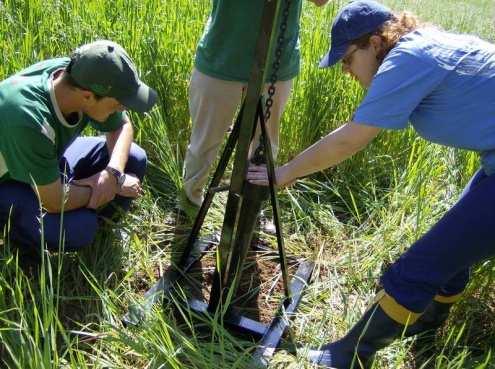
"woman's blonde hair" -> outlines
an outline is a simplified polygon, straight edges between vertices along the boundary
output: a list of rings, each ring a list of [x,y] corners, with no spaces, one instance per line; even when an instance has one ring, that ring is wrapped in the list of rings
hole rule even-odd
[[[415,30],[423,25],[420,21],[417,16],[410,12],[405,11],[400,13],[394,14],[393,18],[383,24],[380,28],[373,32],[362,36],[359,38],[351,42],[360,48],[364,48],[369,45],[369,41],[371,36],[375,35],[380,37],[384,46],[381,53],[378,56],[379,61],[381,62],[392,48],[394,47],[402,36]]]

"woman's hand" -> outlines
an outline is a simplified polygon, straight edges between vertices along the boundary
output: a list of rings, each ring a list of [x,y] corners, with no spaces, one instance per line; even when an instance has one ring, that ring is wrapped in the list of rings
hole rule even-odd
[[[247,177],[246,177],[249,182],[256,185],[261,185],[268,186],[269,184],[268,173],[266,165],[258,166],[254,165],[250,165],[248,169]],[[286,187],[292,185],[296,180],[296,178],[290,178],[289,174],[285,166],[275,167],[275,186],[281,188]]]

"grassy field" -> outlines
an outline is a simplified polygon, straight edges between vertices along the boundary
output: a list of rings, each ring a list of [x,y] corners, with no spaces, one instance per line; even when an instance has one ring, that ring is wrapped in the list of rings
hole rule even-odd
[[[182,161],[190,132],[190,121],[187,108],[187,89],[195,48],[208,14],[210,2],[205,0],[4,0],[0,2],[1,51],[0,79],[40,59],[69,54],[76,45],[99,38],[109,38],[121,43],[135,59],[144,79],[158,90],[161,97],[158,108],[145,117],[133,116],[136,127],[136,140],[147,150],[150,162],[145,195],[121,225],[129,237],[121,237],[110,229],[100,232],[94,245],[78,254],[45,255],[39,270],[21,268],[10,247],[0,246],[0,366],[23,369],[33,368],[244,368],[256,343],[233,336],[215,318],[196,320],[188,310],[178,313],[173,302],[158,307],[144,325],[135,329],[122,327],[120,319],[129,305],[137,301],[168,265],[179,236],[175,230],[175,197],[181,186]],[[316,260],[316,271],[291,328],[291,335],[301,347],[297,356],[282,350],[273,358],[270,368],[311,368],[301,355],[305,349],[341,336],[360,316],[372,299],[376,284],[383,268],[394,260],[453,204],[470,176],[478,167],[477,155],[428,144],[409,130],[401,132],[384,133],[365,151],[336,168],[303,180],[293,187],[280,192],[287,249],[293,254]],[[315,8],[309,2],[304,5],[301,36],[303,66],[282,123],[280,162],[284,162],[350,117],[364,92],[337,68],[323,71],[317,68],[318,59],[327,49],[329,24],[342,1],[335,0],[325,8]],[[380,352],[374,368],[399,368],[472,369],[495,368],[492,350],[495,345],[494,262],[488,261],[473,268],[473,278],[463,299],[455,308],[447,326],[437,335],[428,354],[417,355],[413,339],[399,342]],[[385,2],[397,9],[409,9],[425,20],[451,30],[476,34],[495,42],[494,0],[391,0]],[[205,234],[218,230],[222,222],[222,201],[217,199],[207,219]],[[213,333],[205,334],[204,326],[212,328]]]

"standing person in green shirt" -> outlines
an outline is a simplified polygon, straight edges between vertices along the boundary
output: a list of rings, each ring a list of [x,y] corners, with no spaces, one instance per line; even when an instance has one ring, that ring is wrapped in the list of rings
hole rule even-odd
[[[111,217],[117,209],[128,210],[132,199],[140,195],[142,181],[146,166],[146,153],[133,142],[133,127],[125,110],[148,111],[156,103],[157,93],[140,80],[133,62],[122,47],[112,41],[100,40],[80,47],[69,57],[46,60],[33,65],[0,82],[0,228],[7,231],[7,237],[24,250],[33,251],[45,246],[49,249],[77,250],[92,243],[98,225],[97,216]],[[78,137],[87,124],[105,133],[105,137]]]
[[[247,85],[255,55],[255,48],[265,0],[213,0],[212,10],[196,52],[195,64],[189,86],[189,108],[192,121],[192,131],[184,163],[184,190],[179,199],[181,207],[191,218],[203,201],[203,192],[211,166],[217,155],[219,148],[239,106]],[[299,38],[299,23],[303,0],[291,0],[288,20],[275,95],[270,118],[267,122],[267,128],[275,157],[278,150],[278,141],[279,121],[289,97],[295,76],[299,73],[300,65]],[[319,6],[326,4],[329,0],[308,0]]]

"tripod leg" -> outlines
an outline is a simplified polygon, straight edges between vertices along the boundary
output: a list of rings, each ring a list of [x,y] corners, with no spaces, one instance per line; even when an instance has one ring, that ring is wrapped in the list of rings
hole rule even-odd
[[[217,167],[209,186],[204,200],[197,215],[189,236],[187,243],[179,263],[179,267],[185,267],[186,262],[194,248],[194,245],[197,239],[208,210],[210,208],[215,192],[214,190],[219,184],[227,166],[233,151],[237,143],[239,136],[241,119],[244,107],[244,103],[238,114],[232,131],[229,136],[228,140],[223,151]]]
[[[258,115],[261,128],[261,134],[260,141],[263,146],[263,158],[267,168],[269,183],[270,198],[273,211],[274,222],[276,230],[277,242],[283,281],[285,295],[287,299],[290,299],[290,294],[288,272],[287,259],[284,244],[280,222],[278,200],[276,195],[275,182],[275,176],[274,161],[269,137],[268,136],[265,123],[265,118],[263,112],[261,98],[258,104]]]
[[[234,242],[226,242],[219,245],[219,250],[221,258],[220,262],[222,266],[221,270],[216,270],[210,295],[209,310],[214,311],[221,302],[224,302],[225,298],[223,288],[227,285],[231,291],[236,291],[241,276],[243,264],[248,252],[262,203],[267,197],[268,192],[265,187],[253,185],[245,181],[242,190],[241,196],[245,201],[240,202],[239,210],[236,215],[227,206],[226,213],[226,218],[236,216],[235,227],[230,234],[234,236]],[[253,129],[251,133],[251,140],[256,129],[256,124],[253,124]],[[255,120],[259,114],[259,111],[256,112]],[[229,196],[235,196],[235,194],[229,193]],[[256,109],[260,109],[259,105]]]

